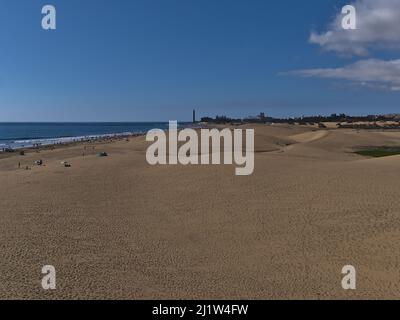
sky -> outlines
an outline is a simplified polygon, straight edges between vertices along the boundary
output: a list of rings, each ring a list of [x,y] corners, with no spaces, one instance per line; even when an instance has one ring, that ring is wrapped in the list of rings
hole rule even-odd
[[[291,0],[270,1],[259,0],[0,0],[0,122],[37,122],[50,121],[65,122],[96,121],[189,121],[195,108],[199,117],[221,115],[244,117],[264,112],[269,116],[282,117],[318,114],[344,113],[353,115],[392,113],[400,113],[400,4],[399,0],[309,0],[305,1]],[[352,4],[357,10],[357,30],[344,30],[339,27],[342,6]],[[48,3],[56,8],[57,30],[43,30],[41,8]]]

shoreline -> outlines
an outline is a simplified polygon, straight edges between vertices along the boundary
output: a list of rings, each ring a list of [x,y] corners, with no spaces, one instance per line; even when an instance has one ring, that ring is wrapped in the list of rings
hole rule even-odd
[[[0,161],[14,157],[23,157],[30,154],[36,153],[40,153],[44,151],[52,151],[57,150],[61,151],[65,149],[83,146],[82,155],[85,155],[87,150],[85,144],[89,144],[89,147],[112,143],[120,141],[132,139],[146,136],[147,132],[125,132],[123,133],[116,133],[96,135],[69,137],[62,141],[58,141],[57,143],[41,144],[34,144],[30,146],[26,146],[17,148],[6,148],[0,147]],[[217,126],[206,126],[202,124],[190,125],[186,124],[186,125],[178,127],[178,130],[189,128],[198,129],[207,127],[212,128]],[[30,139],[33,140],[47,140],[51,141],[64,138],[51,138],[47,139]],[[161,129],[168,133],[168,129]]]
[[[103,135],[94,137],[94,136],[78,139],[79,137],[72,138],[73,140],[62,142],[55,143],[51,144],[35,144],[31,146],[11,149],[2,148],[4,149],[0,151],[0,160],[11,157],[16,156],[23,156],[23,155],[36,152],[36,153],[40,153],[42,151],[56,150],[65,148],[78,146],[86,144],[96,144],[111,143],[117,141],[121,141],[125,139],[135,138],[140,137],[145,135],[145,133],[129,133],[125,134],[121,134]]]
[[[82,142],[86,142],[95,141],[100,139],[104,139],[121,138],[139,135],[143,135],[143,132],[124,132],[120,133],[116,133],[104,134],[81,136],[77,136],[46,138],[33,138],[22,140],[16,140],[9,144],[1,144],[0,153],[5,152],[9,152],[11,153],[18,150],[48,146],[63,145],[71,143]]]
[[[72,143],[83,142],[87,142],[105,139],[118,139],[128,137],[145,135],[149,130],[159,128],[156,126],[150,126],[147,128],[137,128],[137,130],[130,130],[88,134],[56,136],[40,137],[34,137],[8,138],[2,141],[0,139],[0,154],[5,153],[12,153],[18,151],[41,147],[61,145],[66,145]],[[182,121],[179,125],[179,129],[184,128],[197,128],[197,126]],[[159,127],[163,130],[168,130],[167,123],[159,123],[163,125]],[[155,122],[151,124],[159,124]],[[164,129],[163,126],[167,126]]]

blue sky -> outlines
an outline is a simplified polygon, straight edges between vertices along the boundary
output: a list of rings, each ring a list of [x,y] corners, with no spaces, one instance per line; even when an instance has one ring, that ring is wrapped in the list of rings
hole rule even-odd
[[[324,0],[282,0],[278,1],[254,0],[50,0],[2,0],[0,14],[1,59],[0,68],[0,122],[7,121],[146,121],[191,120],[191,109],[196,108],[199,116],[222,114],[239,117],[265,112],[273,116],[291,116],[338,113],[359,114],[400,112],[397,82],[388,89],[386,73],[374,83],[375,72],[360,79],[353,74],[370,66],[372,59],[386,61],[396,58],[396,50],[389,42],[375,48],[363,37],[358,44],[372,50],[363,57],[351,53],[340,35],[327,46],[318,42],[310,43],[310,33],[315,32],[322,36],[343,5],[352,1]],[[46,4],[53,4],[57,10],[57,30],[47,32],[41,28],[41,7]],[[356,65],[362,59],[368,64]],[[392,0],[376,0],[384,3]]]

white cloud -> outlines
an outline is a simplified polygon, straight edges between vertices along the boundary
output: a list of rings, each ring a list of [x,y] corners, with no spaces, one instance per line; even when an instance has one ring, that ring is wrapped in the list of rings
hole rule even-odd
[[[294,71],[287,73],[290,74],[308,77],[323,78],[348,81],[361,86],[385,89],[392,91],[400,91],[400,59],[387,61],[376,59],[367,59],[339,68],[332,68],[310,69]]]
[[[344,30],[341,25],[343,16],[340,11],[329,25],[327,31],[322,33],[312,32],[310,36],[310,42],[321,46],[324,50],[333,51],[342,55],[352,55],[363,56],[368,55],[371,49],[389,49],[400,50],[400,0],[357,0],[350,3],[356,8],[357,14],[357,30]]]

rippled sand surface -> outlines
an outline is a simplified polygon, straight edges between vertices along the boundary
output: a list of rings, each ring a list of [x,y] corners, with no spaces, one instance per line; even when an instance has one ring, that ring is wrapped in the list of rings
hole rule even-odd
[[[234,176],[234,166],[149,166],[145,159],[146,144],[143,137],[98,145],[83,157],[81,145],[0,159],[0,298],[5,299],[185,299],[310,299],[397,298],[400,290],[400,156],[375,159],[361,157],[351,152],[358,146],[400,145],[400,132],[357,131],[353,130],[317,130],[295,126],[256,126],[255,173],[248,177]],[[54,265],[57,271],[57,290],[45,292],[41,287],[41,267],[48,264]],[[357,291],[343,291],[341,268],[350,264],[357,268]],[[18,161],[23,168],[39,158],[43,159],[46,165],[28,170],[18,169]],[[108,151],[109,157],[99,158],[94,155],[99,151]],[[68,161],[72,165],[69,169],[61,166],[60,161]]]

